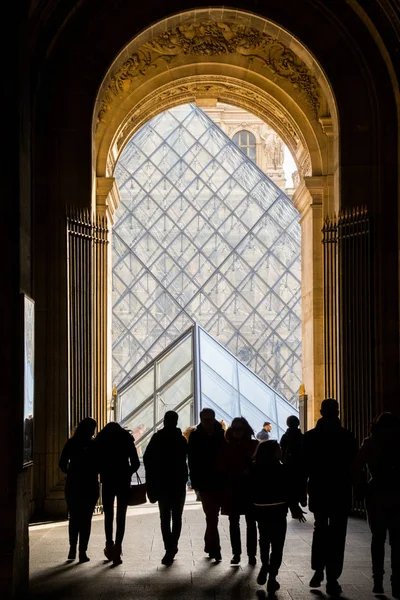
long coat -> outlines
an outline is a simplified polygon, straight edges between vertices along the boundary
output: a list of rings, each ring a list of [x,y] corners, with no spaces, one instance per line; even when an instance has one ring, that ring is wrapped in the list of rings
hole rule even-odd
[[[62,451],[59,462],[59,466],[62,471],[67,474],[65,489],[65,494],[69,505],[73,503],[78,504],[95,503],[99,495],[99,487],[97,471],[97,467],[94,449],[96,443],[92,440],[87,440],[83,441],[75,437],[71,437],[66,443]]]
[[[197,491],[220,491],[223,486],[222,478],[217,466],[218,458],[224,443],[224,432],[221,424],[215,421],[215,429],[213,435],[208,435],[200,423],[190,435],[188,445],[188,456],[190,476],[192,487]]]
[[[309,508],[312,513],[321,510],[331,512],[346,512],[351,508],[352,496],[352,468],[357,449],[357,444],[355,438],[351,432],[341,426],[339,419],[331,420],[322,417],[317,423],[316,427],[304,434],[304,458],[309,500]]]
[[[143,459],[146,472],[147,493],[150,501],[155,502],[165,496],[172,497],[181,495],[185,491],[188,478],[187,460],[187,442],[182,433],[180,428],[174,427],[165,427],[153,435],[145,451]]]
[[[249,487],[249,479],[253,456],[258,445],[258,441],[253,439],[245,439],[238,441],[233,439],[230,441],[225,440],[218,463],[218,469],[220,470],[224,483],[221,512],[225,515],[234,514],[245,514],[249,511],[251,502]]]

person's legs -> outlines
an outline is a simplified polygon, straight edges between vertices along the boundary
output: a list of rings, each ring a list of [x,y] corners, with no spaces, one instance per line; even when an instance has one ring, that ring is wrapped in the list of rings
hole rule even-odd
[[[275,579],[282,563],[283,551],[286,535],[287,527],[286,508],[285,506],[285,511],[279,510],[274,511],[275,515],[273,521],[271,518],[270,527],[271,552],[269,564],[269,576]]]
[[[312,543],[311,558],[311,567],[315,572],[309,583],[310,587],[319,587],[324,578],[324,570],[326,566],[329,522],[328,518],[328,514],[322,511],[316,511],[314,514],[314,527]]]
[[[340,513],[329,515],[328,540],[328,544],[326,558],[326,571],[327,581],[328,585],[332,581],[337,582],[342,572],[343,566],[348,517],[346,512],[341,511]]]
[[[79,522],[80,518],[79,509],[79,499],[74,492],[67,484],[65,490],[65,495],[69,516],[68,530],[69,536],[69,542],[70,548],[68,558],[70,560],[76,559],[76,550],[78,541],[79,529]]]
[[[257,554],[257,527],[254,513],[254,509],[250,509],[245,513],[246,525],[246,544],[247,554],[252,564]]]
[[[176,554],[178,550],[178,543],[180,538],[182,526],[182,515],[184,507],[186,495],[186,489],[185,489],[176,496],[171,504],[172,529],[171,534],[171,550]]]
[[[218,528],[218,521],[221,502],[221,496],[219,492],[211,491],[201,491],[201,499],[202,505],[206,518],[206,529],[204,538],[205,544],[205,551],[220,560],[220,542]]]
[[[256,582],[260,585],[264,585],[266,582],[269,564],[270,544],[270,522],[268,516],[268,507],[256,507],[255,516],[258,525],[260,550],[261,568]]]
[[[377,499],[369,498],[366,503],[368,522],[371,532],[371,550],[372,570],[374,582],[374,590],[379,590],[383,589],[384,563],[386,534],[389,523],[389,521],[386,517],[386,511],[380,507]]]
[[[111,485],[103,483],[102,488],[102,495],[104,518],[104,523],[106,542],[106,546],[113,546],[113,532],[114,510],[114,504],[116,493],[115,489]]]
[[[95,489],[89,493],[82,504],[80,518],[79,548],[80,559],[85,558],[87,549],[91,531],[91,526],[94,509],[98,498],[98,487],[97,489],[97,493]]]
[[[172,534],[171,529],[171,504],[169,496],[165,496],[159,498],[158,502],[159,508],[161,531],[162,535],[165,549],[167,552],[171,547],[171,538]]]
[[[74,559],[76,556],[76,551],[78,540],[79,531],[80,515],[79,509],[75,506],[71,506],[69,509],[69,539],[70,549],[68,557],[70,559]]]
[[[240,514],[236,513],[231,513],[233,514],[229,514],[229,527],[230,539],[233,557],[232,561],[236,562],[240,559],[241,551],[241,544],[240,521]]]
[[[122,556],[122,542],[124,537],[126,520],[126,515],[128,503],[129,489],[129,484],[127,485],[121,484],[116,491],[117,503],[116,526],[116,534],[115,543],[112,552],[112,558],[114,566],[118,565],[122,563],[121,554]]]
[[[123,486],[117,492],[117,503],[116,526],[116,537],[115,541],[116,545],[122,546],[122,542],[124,537],[126,522],[126,516],[128,503],[129,487]]]

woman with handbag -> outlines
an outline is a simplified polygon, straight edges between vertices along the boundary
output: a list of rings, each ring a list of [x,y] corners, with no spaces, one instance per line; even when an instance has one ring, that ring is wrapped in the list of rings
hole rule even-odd
[[[161,528],[165,550],[165,554],[161,562],[166,566],[171,565],[178,550],[178,545],[182,524],[182,515],[186,494],[186,486],[188,478],[187,460],[187,442],[181,431],[177,426],[178,420],[178,414],[174,411],[166,411],[164,418],[164,427],[153,435],[144,454],[144,464],[146,471],[147,492],[150,502],[158,501],[160,514]]]
[[[69,515],[69,536],[70,548],[67,560],[75,560],[77,547],[79,537],[79,563],[90,561],[86,553],[91,530],[91,523],[94,510],[99,494],[98,478],[93,450],[93,437],[97,424],[95,420],[89,417],[82,420],[78,425],[73,435],[65,444],[59,462],[60,469],[67,474],[65,489],[65,494]]]
[[[96,438],[96,446],[99,472],[102,485],[102,494],[106,543],[104,553],[108,560],[112,560],[114,565],[122,564],[122,543],[125,531],[126,514],[127,510],[132,475],[138,470],[140,464],[133,437],[129,431],[123,428],[117,422],[110,422],[100,431]],[[117,499],[116,529],[115,544],[113,538],[114,506],[115,498]]]

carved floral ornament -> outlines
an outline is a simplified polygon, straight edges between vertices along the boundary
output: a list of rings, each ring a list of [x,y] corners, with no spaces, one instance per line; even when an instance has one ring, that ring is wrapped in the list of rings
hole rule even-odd
[[[263,67],[269,68],[277,76],[290,81],[294,88],[303,93],[307,101],[317,116],[320,103],[320,90],[318,82],[306,65],[288,48],[281,42],[269,35],[247,26],[235,24],[207,22],[179,26],[163,33],[144,45],[127,59],[112,77],[103,97],[98,115],[98,122],[102,121],[117,97],[128,92],[133,81],[137,78],[143,78],[151,68],[156,68],[162,61],[169,65],[180,55],[188,55],[208,58],[236,53],[248,58],[250,66],[255,60],[261,61]]]

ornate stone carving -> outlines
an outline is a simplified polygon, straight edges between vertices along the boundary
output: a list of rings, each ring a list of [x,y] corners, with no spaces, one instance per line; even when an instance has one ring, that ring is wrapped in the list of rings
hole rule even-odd
[[[279,136],[273,132],[266,136],[267,137],[262,136],[264,144],[263,148],[267,163],[268,166],[276,170],[281,169],[284,161],[284,154],[283,143]]]
[[[145,44],[127,59],[112,77],[104,93],[98,116],[98,121],[104,119],[116,97],[125,95],[135,79],[142,77],[151,69],[156,69],[160,62],[170,64],[178,57],[182,55],[204,58],[236,53],[248,59],[250,65],[256,60],[261,62],[262,66],[270,69],[276,77],[289,80],[294,87],[304,94],[316,115],[318,113],[320,92],[318,82],[306,65],[294,53],[281,42],[267,34],[243,25],[211,22],[203,22],[179,26],[161,34],[153,40]]]
[[[172,87],[168,84],[158,90],[156,95],[152,95],[151,100],[147,97],[137,104],[123,124],[117,135],[116,146],[119,152],[127,140],[134,132],[134,127],[151,118],[161,110],[165,110],[175,105],[179,98],[179,104],[195,101],[199,98],[212,96],[226,103],[235,105],[240,99],[240,105],[257,115],[261,107],[264,113],[269,115],[268,121],[275,130],[286,130],[285,142],[291,150],[292,154],[296,155],[299,147],[306,147],[305,141],[290,115],[281,109],[271,97],[265,98],[250,84],[242,82],[240,86],[233,84],[231,79],[215,75],[206,77],[206,81],[199,81],[198,77],[187,77],[182,83]],[[108,169],[108,173],[113,173],[113,167]]]
[[[309,155],[307,154],[302,161],[300,166],[299,173],[300,177],[306,177],[311,175],[311,160]]]

